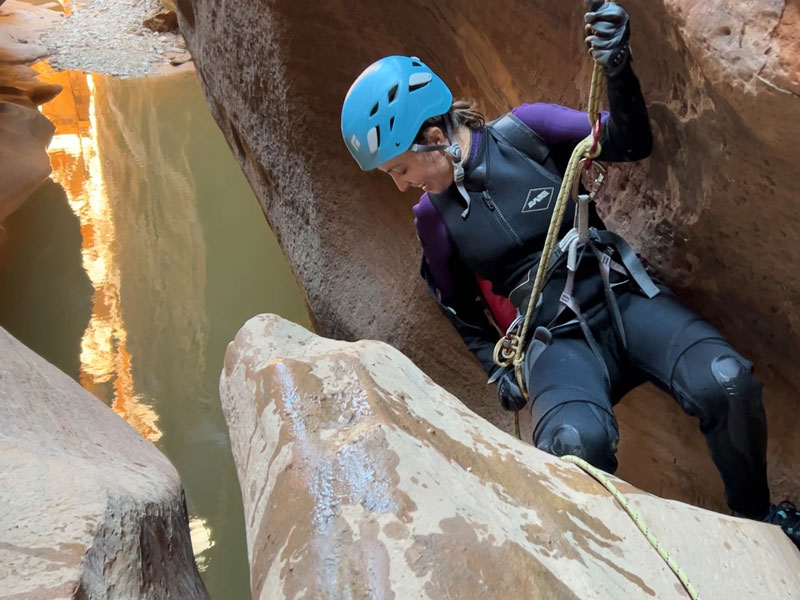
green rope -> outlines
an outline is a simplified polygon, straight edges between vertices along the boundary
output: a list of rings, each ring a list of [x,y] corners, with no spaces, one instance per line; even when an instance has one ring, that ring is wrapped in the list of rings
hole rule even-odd
[[[609,491],[612,495],[634,521],[639,529],[645,536],[649,542],[676,575],[692,600],[699,600],[699,594],[689,581],[688,577],[669,553],[660,543],[639,514],[631,505],[628,500],[604,474],[604,473],[581,458],[571,455],[564,455],[562,459],[576,465],[588,473]]]

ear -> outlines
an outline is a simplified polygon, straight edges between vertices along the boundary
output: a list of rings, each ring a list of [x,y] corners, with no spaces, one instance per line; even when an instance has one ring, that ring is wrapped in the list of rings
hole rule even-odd
[[[440,127],[434,126],[429,128],[424,132],[425,142],[426,145],[448,145],[447,137]]]

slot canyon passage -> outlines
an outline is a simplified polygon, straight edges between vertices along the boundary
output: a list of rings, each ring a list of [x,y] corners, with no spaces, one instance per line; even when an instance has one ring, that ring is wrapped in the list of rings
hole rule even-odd
[[[244,300],[212,333],[217,350],[197,360],[210,363],[196,386],[214,386],[220,369],[223,406],[242,493],[253,598],[291,597],[304,591],[301,572],[316,574],[304,589],[308,597],[396,597],[418,592],[433,598],[525,592],[532,597],[686,597],[648,546],[628,546],[640,533],[615,534],[627,517],[592,480],[509,438],[463,409],[438,384],[496,427],[510,433],[513,425],[478,365],[428,296],[418,271],[420,252],[414,232],[411,195],[398,193],[389,178],[361,173],[342,144],[338,116],[353,77],[378,56],[395,53],[423,56],[460,94],[476,98],[490,119],[527,100],[585,107],[591,66],[582,49],[582,3],[374,2],[225,2],[179,0],[173,4],[210,111],[254,193],[251,222],[265,217],[289,264],[285,286],[301,284],[295,303],[307,302],[310,324],[302,310]],[[800,8],[795,2],[645,1],[623,3],[631,15],[634,65],[648,103],[655,139],[652,157],[632,165],[612,164],[597,207],[609,227],[625,235],[671,289],[726,334],[752,362],[763,383],[769,427],[769,477],[774,500],[800,498],[800,438],[797,434],[800,276],[796,267],[800,213],[794,191],[800,110]],[[635,489],[727,514],[720,479],[697,427],[666,395],[648,385],[628,395],[615,409],[620,421],[620,484],[686,565],[700,569],[701,590],[746,591],[756,597],[800,597],[796,552],[780,534],[759,525],[655,500]],[[164,559],[187,574],[174,582],[180,597],[205,597],[187,553],[188,531],[177,474],[160,453],[145,451],[164,483],[164,495],[165,520],[142,532],[175,531],[177,551]],[[225,476],[191,462],[195,447],[154,440],[176,467],[195,513],[191,495],[221,477],[230,492],[232,464]],[[183,184],[161,192],[166,206],[177,207],[170,243],[204,243]],[[194,341],[170,331],[160,338],[143,305],[129,311],[151,341],[137,359],[153,373],[173,368],[159,361],[157,348],[173,341],[185,350]],[[197,276],[179,285],[161,272],[162,308],[195,327],[201,305],[181,313],[177,305],[204,286]],[[243,277],[257,278],[261,247],[227,245],[223,236],[240,236],[230,220],[207,255],[250,264]],[[36,208],[30,200],[17,209],[48,171],[34,151],[7,207],[19,221]],[[126,251],[133,286],[145,286],[144,271],[160,266],[159,242],[131,241]],[[240,330],[223,363],[221,350],[239,326],[258,312],[275,312],[310,326],[327,339],[385,341],[411,360],[375,342],[332,343],[273,317],[257,317]],[[457,579],[465,570],[474,575],[482,561],[509,561],[528,576]],[[336,500],[303,492],[321,483],[331,465],[352,476],[348,489],[334,476]],[[535,521],[521,506],[530,506],[538,521],[520,539],[488,510]],[[207,205],[203,229],[224,217],[227,186],[204,179],[223,199]],[[33,110],[21,136],[35,147],[48,137],[48,127]],[[135,90],[130,84],[97,78],[100,93],[121,101]],[[247,584],[226,587],[222,572],[207,591],[215,598],[244,597]],[[228,453],[224,422],[194,423]],[[461,489],[485,504],[451,499],[420,491],[428,487]],[[65,448],[79,435],[108,446],[137,471],[130,449],[81,433],[66,437]],[[54,92],[43,83],[24,88],[29,110]],[[74,378],[81,371],[77,355],[61,362],[22,339]],[[350,469],[355,464],[389,488],[360,487]],[[423,535],[409,523],[413,511],[429,514],[434,533]],[[4,396],[4,417],[41,383]],[[154,572],[144,597],[159,598],[165,578]],[[511,508],[485,492],[496,486],[521,503]],[[292,527],[293,519],[322,516],[326,527]],[[441,557],[474,545],[463,567]],[[19,364],[4,358],[2,373],[21,380]],[[144,555],[159,547],[156,533],[142,535]],[[143,120],[154,107],[139,99],[131,102]],[[3,354],[35,360],[5,341]],[[179,439],[180,414],[163,418]],[[183,124],[178,109],[158,131]],[[744,583],[734,577],[744,566],[758,572]],[[123,157],[114,157],[121,180],[130,172]],[[523,410],[522,440],[530,441],[531,425]],[[42,597],[70,597],[67,584]],[[708,533],[701,544],[686,543],[699,529]],[[572,543],[541,551],[561,535]],[[294,395],[311,403],[301,411],[292,407]],[[25,120],[7,107],[5,123]],[[205,128],[180,144],[199,144]],[[425,398],[440,401],[441,414],[426,406]],[[86,597],[103,597],[97,589],[83,584]],[[42,381],[58,377],[42,366]],[[178,410],[192,411],[189,394]],[[130,144],[124,131],[112,144]],[[406,477],[415,467],[422,484]],[[175,362],[187,374],[194,365]],[[106,474],[93,479],[112,486]],[[190,263],[195,276],[205,265]],[[136,267],[139,251],[149,258]]]
[[[490,119],[527,100],[584,107],[592,64],[583,53],[581,4],[550,1],[493,3],[409,2],[403,4],[255,2],[235,7],[199,0],[178,3],[180,21],[213,114],[245,172],[307,296],[316,332],[338,339],[381,339],[401,350],[434,379],[479,414],[509,432],[512,419],[500,409],[482,371],[428,297],[418,273],[419,254],[409,205],[417,199],[399,194],[388,177],[361,173],[342,147],[339,125],[340,104],[355,76],[378,56],[395,52],[424,57],[457,92],[478,99]],[[796,137],[800,121],[800,10],[797,3],[667,0],[655,3],[629,2],[635,68],[647,101],[655,138],[652,157],[632,165],[613,164],[597,206],[609,226],[626,236],[678,295],[715,325],[756,364],[768,412],[770,481],[775,497],[798,498],[800,439],[795,430],[798,390],[796,363],[800,355],[800,275],[796,239],[800,218],[796,195]],[[652,493],[717,510],[725,510],[720,481],[696,424],[663,394],[645,386],[616,405],[621,427],[619,476]]]

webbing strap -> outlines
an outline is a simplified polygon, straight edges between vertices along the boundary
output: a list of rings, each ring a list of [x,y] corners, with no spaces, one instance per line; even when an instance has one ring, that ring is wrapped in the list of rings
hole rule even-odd
[[[580,243],[578,237],[573,237],[568,249],[567,276],[564,290],[559,299],[560,306],[549,326],[552,327],[563,312],[565,308],[569,308],[573,313],[592,352],[598,361],[602,369],[605,383],[610,390],[610,375],[606,364],[599,346],[587,323],[573,294],[574,290],[575,275],[579,262],[578,251]]]
[[[608,308],[612,319],[612,323],[619,341],[623,348],[627,348],[627,340],[618,304],[610,280],[610,272],[616,264],[615,270],[627,276],[627,272],[621,267],[614,262],[606,252],[601,252],[593,243],[589,243],[599,263],[601,275],[603,280],[606,302]]]
[[[550,153],[549,149],[540,135],[526,125],[517,117],[512,113],[508,113],[494,121],[488,125],[503,141],[525,153],[526,155],[544,165],[548,158]]]
[[[660,291],[648,275],[635,253],[624,239],[620,236],[610,231],[591,228],[590,233],[591,238],[601,244],[612,246],[616,249],[625,268],[645,295],[649,298],[655,297]]]

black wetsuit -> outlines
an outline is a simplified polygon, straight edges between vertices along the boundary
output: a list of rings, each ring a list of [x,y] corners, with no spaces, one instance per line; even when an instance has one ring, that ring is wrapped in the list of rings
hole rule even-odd
[[[740,355],[717,330],[677,300],[662,284],[657,295],[646,296],[631,278],[616,275],[612,282],[618,320],[614,320],[595,256],[587,251],[580,260],[574,294],[585,322],[582,330],[567,310],[554,320],[566,277],[565,267],[556,268],[542,294],[542,305],[535,315],[536,325],[550,325],[554,340],[535,360],[526,359],[525,371],[534,425],[533,442],[537,447],[557,455],[576,454],[608,472],[615,471],[618,430],[612,406],[633,388],[649,380],[676,398],[686,412],[696,417],[724,481],[729,508],[748,517],[761,518],[770,507],[766,473],[766,423],[758,381],[752,376],[752,364]],[[495,294],[514,297],[512,290],[535,268],[566,164],[574,146],[591,131],[587,115],[561,107],[539,104],[520,106],[512,112],[537,135],[546,150],[543,155],[522,151],[485,129],[472,131],[472,147],[465,165],[465,185],[471,200],[468,206],[454,186],[441,195],[425,194],[414,208],[418,232],[424,252],[422,271],[436,299],[487,372],[493,373],[492,351],[499,334],[486,317],[474,275],[491,282]],[[606,115],[600,160],[615,161],[638,160],[650,154],[651,134],[645,104],[634,72],[628,65],[619,75],[607,80],[610,115]],[[593,213],[591,225],[602,230],[602,222]],[[562,233],[572,226],[569,208]]]

